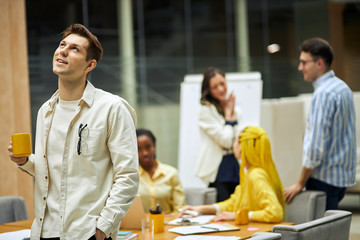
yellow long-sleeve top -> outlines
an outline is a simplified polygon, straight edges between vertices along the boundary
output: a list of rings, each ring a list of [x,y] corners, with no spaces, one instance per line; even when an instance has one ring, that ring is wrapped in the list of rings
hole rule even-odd
[[[268,175],[264,169],[260,168],[250,168],[246,174],[245,179],[243,186],[238,185],[235,190],[235,191],[230,197],[230,198],[222,202],[217,203],[221,211],[229,211],[233,212],[242,207],[248,207],[249,211],[253,211],[251,218],[252,221],[263,222],[281,222],[284,216],[284,212],[282,207],[270,183],[270,179]],[[241,196],[241,187],[246,187],[245,191],[246,195]]]
[[[180,182],[177,170],[173,167],[169,165],[161,163],[157,161],[158,166],[155,171],[152,178],[150,176],[140,165],[139,167],[140,183],[138,192],[142,200],[143,205],[146,212],[149,212],[149,209],[155,209],[158,202],[162,208],[164,213],[169,213],[179,209],[185,205],[185,194]]]

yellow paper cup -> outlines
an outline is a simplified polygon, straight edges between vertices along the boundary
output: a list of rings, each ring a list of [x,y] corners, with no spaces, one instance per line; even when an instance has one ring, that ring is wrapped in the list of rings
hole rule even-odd
[[[28,133],[16,133],[18,134],[13,134],[12,137],[13,155],[16,157],[28,157],[30,154],[31,156],[31,143],[30,134]]]
[[[249,216],[248,218],[249,209],[246,207],[242,207],[244,208],[241,208],[236,211],[236,215],[235,222],[237,225],[241,225],[248,224],[249,222]]]
[[[150,220],[153,220],[154,228],[154,233],[159,233],[164,232],[164,213],[159,213],[161,214],[150,214]]]

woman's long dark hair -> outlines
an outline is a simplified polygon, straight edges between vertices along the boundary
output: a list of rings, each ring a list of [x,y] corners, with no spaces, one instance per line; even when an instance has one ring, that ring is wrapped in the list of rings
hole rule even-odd
[[[213,104],[216,108],[219,113],[220,114],[224,116],[224,109],[220,102],[212,96],[211,97],[210,88],[210,79],[214,77],[217,73],[218,74],[222,75],[225,79],[225,74],[219,69],[214,67],[210,67],[204,72],[203,77],[203,79],[201,89],[201,97],[200,101],[202,105]]]

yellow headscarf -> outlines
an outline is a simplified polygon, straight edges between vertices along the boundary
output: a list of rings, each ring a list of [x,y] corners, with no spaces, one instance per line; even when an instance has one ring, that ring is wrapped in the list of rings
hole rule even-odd
[[[239,140],[241,147],[241,155],[240,178],[240,186],[245,186],[243,185],[245,176],[244,168],[247,162],[251,164],[253,168],[254,167],[259,167],[263,169],[267,172],[269,176],[272,181],[271,184],[276,194],[278,199],[284,210],[285,203],[283,193],[283,186],[280,179],[274,163],[272,158],[270,142],[266,132],[260,127],[252,126],[247,126],[244,130],[240,135]],[[244,196],[243,187],[241,187],[241,196]]]

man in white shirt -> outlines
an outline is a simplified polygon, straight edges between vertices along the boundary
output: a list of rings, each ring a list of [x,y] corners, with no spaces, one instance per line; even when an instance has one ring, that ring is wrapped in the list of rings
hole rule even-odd
[[[27,157],[14,157],[12,153],[12,143],[8,148],[10,157],[20,168],[35,177],[35,217],[31,231],[31,239],[102,239],[116,239],[120,223],[133,201],[138,189],[139,178],[138,169],[137,143],[135,130],[136,114],[129,104],[123,99],[94,87],[87,79],[88,74],[96,67],[103,53],[102,46],[96,37],[80,24],[73,24],[63,32],[61,41],[53,56],[53,71],[58,77],[58,90],[39,110],[37,119],[35,153]]]

